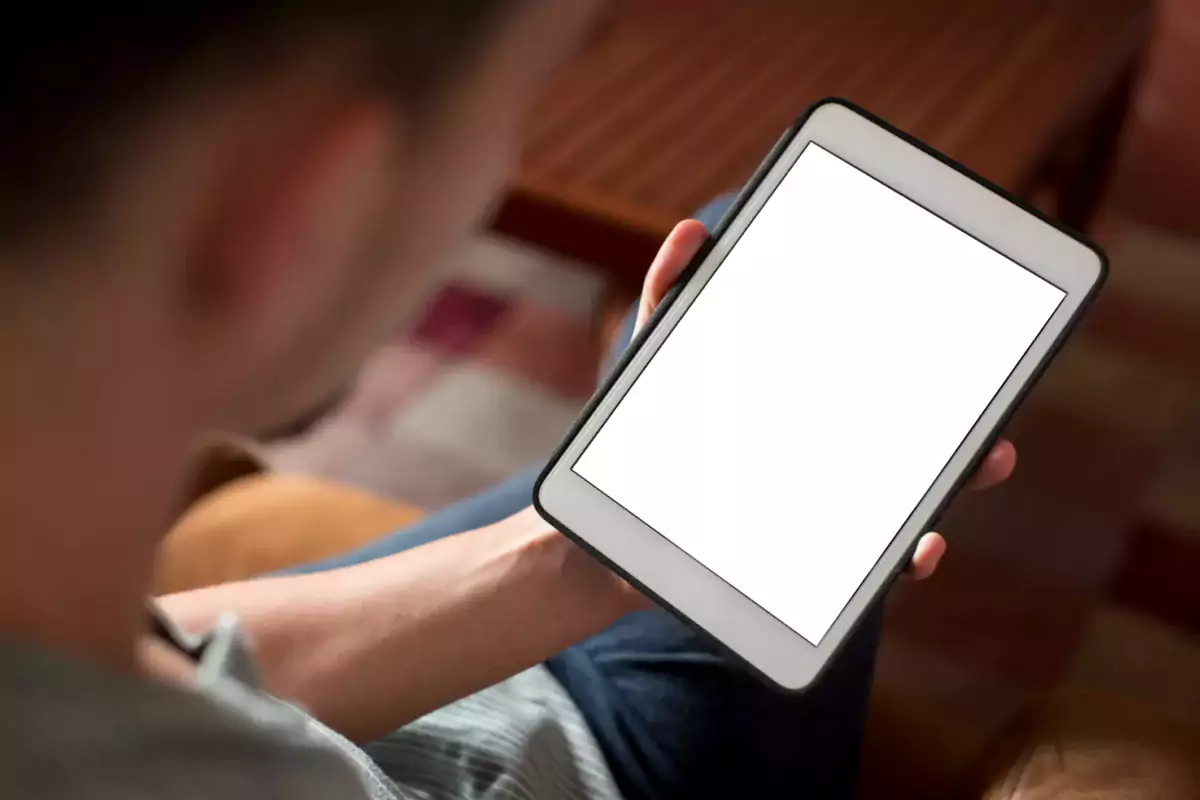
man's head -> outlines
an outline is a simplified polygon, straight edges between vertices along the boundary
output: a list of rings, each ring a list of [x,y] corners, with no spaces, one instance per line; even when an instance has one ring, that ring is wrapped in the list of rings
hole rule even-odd
[[[0,253],[0,358],[30,360],[21,369],[66,397],[86,396],[97,417],[118,427],[121,413],[136,415],[144,431],[199,425],[258,430],[285,422],[319,403],[351,375],[360,358],[422,301],[438,269],[495,197],[514,161],[520,117],[542,78],[574,48],[594,13],[596,0],[340,0],[211,2],[182,0],[124,12],[107,5],[31,22],[0,53]]]
[[[321,403],[351,376],[363,355],[421,303],[439,268],[494,198],[514,162],[520,116],[545,75],[575,47],[599,0],[177,0],[134,4],[24,5],[0,48],[0,367],[5,373],[1,403],[0,505],[6,521],[0,541],[0,632],[54,649],[128,666],[133,632],[141,631],[155,543],[174,512],[196,438],[213,429],[255,431],[277,426]]]

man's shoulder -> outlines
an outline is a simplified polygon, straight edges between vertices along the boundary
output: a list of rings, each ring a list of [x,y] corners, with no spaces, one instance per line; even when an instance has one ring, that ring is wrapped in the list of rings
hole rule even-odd
[[[46,798],[170,797],[177,798],[351,798],[364,796],[361,782],[339,755],[303,736],[303,716],[281,703],[251,692],[219,696],[109,673],[29,649],[0,645],[0,797]]]

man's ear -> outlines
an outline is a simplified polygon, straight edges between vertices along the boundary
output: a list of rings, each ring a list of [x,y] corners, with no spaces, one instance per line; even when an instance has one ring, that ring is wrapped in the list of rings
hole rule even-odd
[[[247,147],[227,161],[228,173],[215,189],[206,226],[201,226],[188,270],[189,299],[204,315],[255,317],[267,325],[278,313],[303,312],[303,306],[361,251],[363,234],[370,225],[390,179],[389,170],[400,140],[397,116],[383,104],[367,101],[344,104],[311,117],[302,125],[264,125]]]

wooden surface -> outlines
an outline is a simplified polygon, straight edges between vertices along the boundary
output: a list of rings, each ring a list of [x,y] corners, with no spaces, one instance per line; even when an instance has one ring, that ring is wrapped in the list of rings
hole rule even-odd
[[[821,96],[837,95],[850,98],[1014,192],[1028,192],[1066,142],[1101,114],[1106,98],[1136,60],[1148,28],[1151,3],[1144,0],[739,0],[693,16],[623,16],[601,40],[564,69],[531,116],[522,171],[497,221],[498,229],[630,277],[643,271],[656,244],[675,223],[718,194],[738,188],[797,113]]]

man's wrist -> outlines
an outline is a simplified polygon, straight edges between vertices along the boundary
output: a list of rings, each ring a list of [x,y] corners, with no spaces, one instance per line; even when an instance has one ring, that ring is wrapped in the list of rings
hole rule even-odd
[[[528,509],[501,523],[512,525],[520,540],[521,559],[529,577],[547,588],[548,598],[559,604],[564,613],[578,614],[581,622],[586,618],[593,620],[601,629],[628,613],[649,607],[650,603],[644,596],[565,536],[539,517],[533,509]]]

